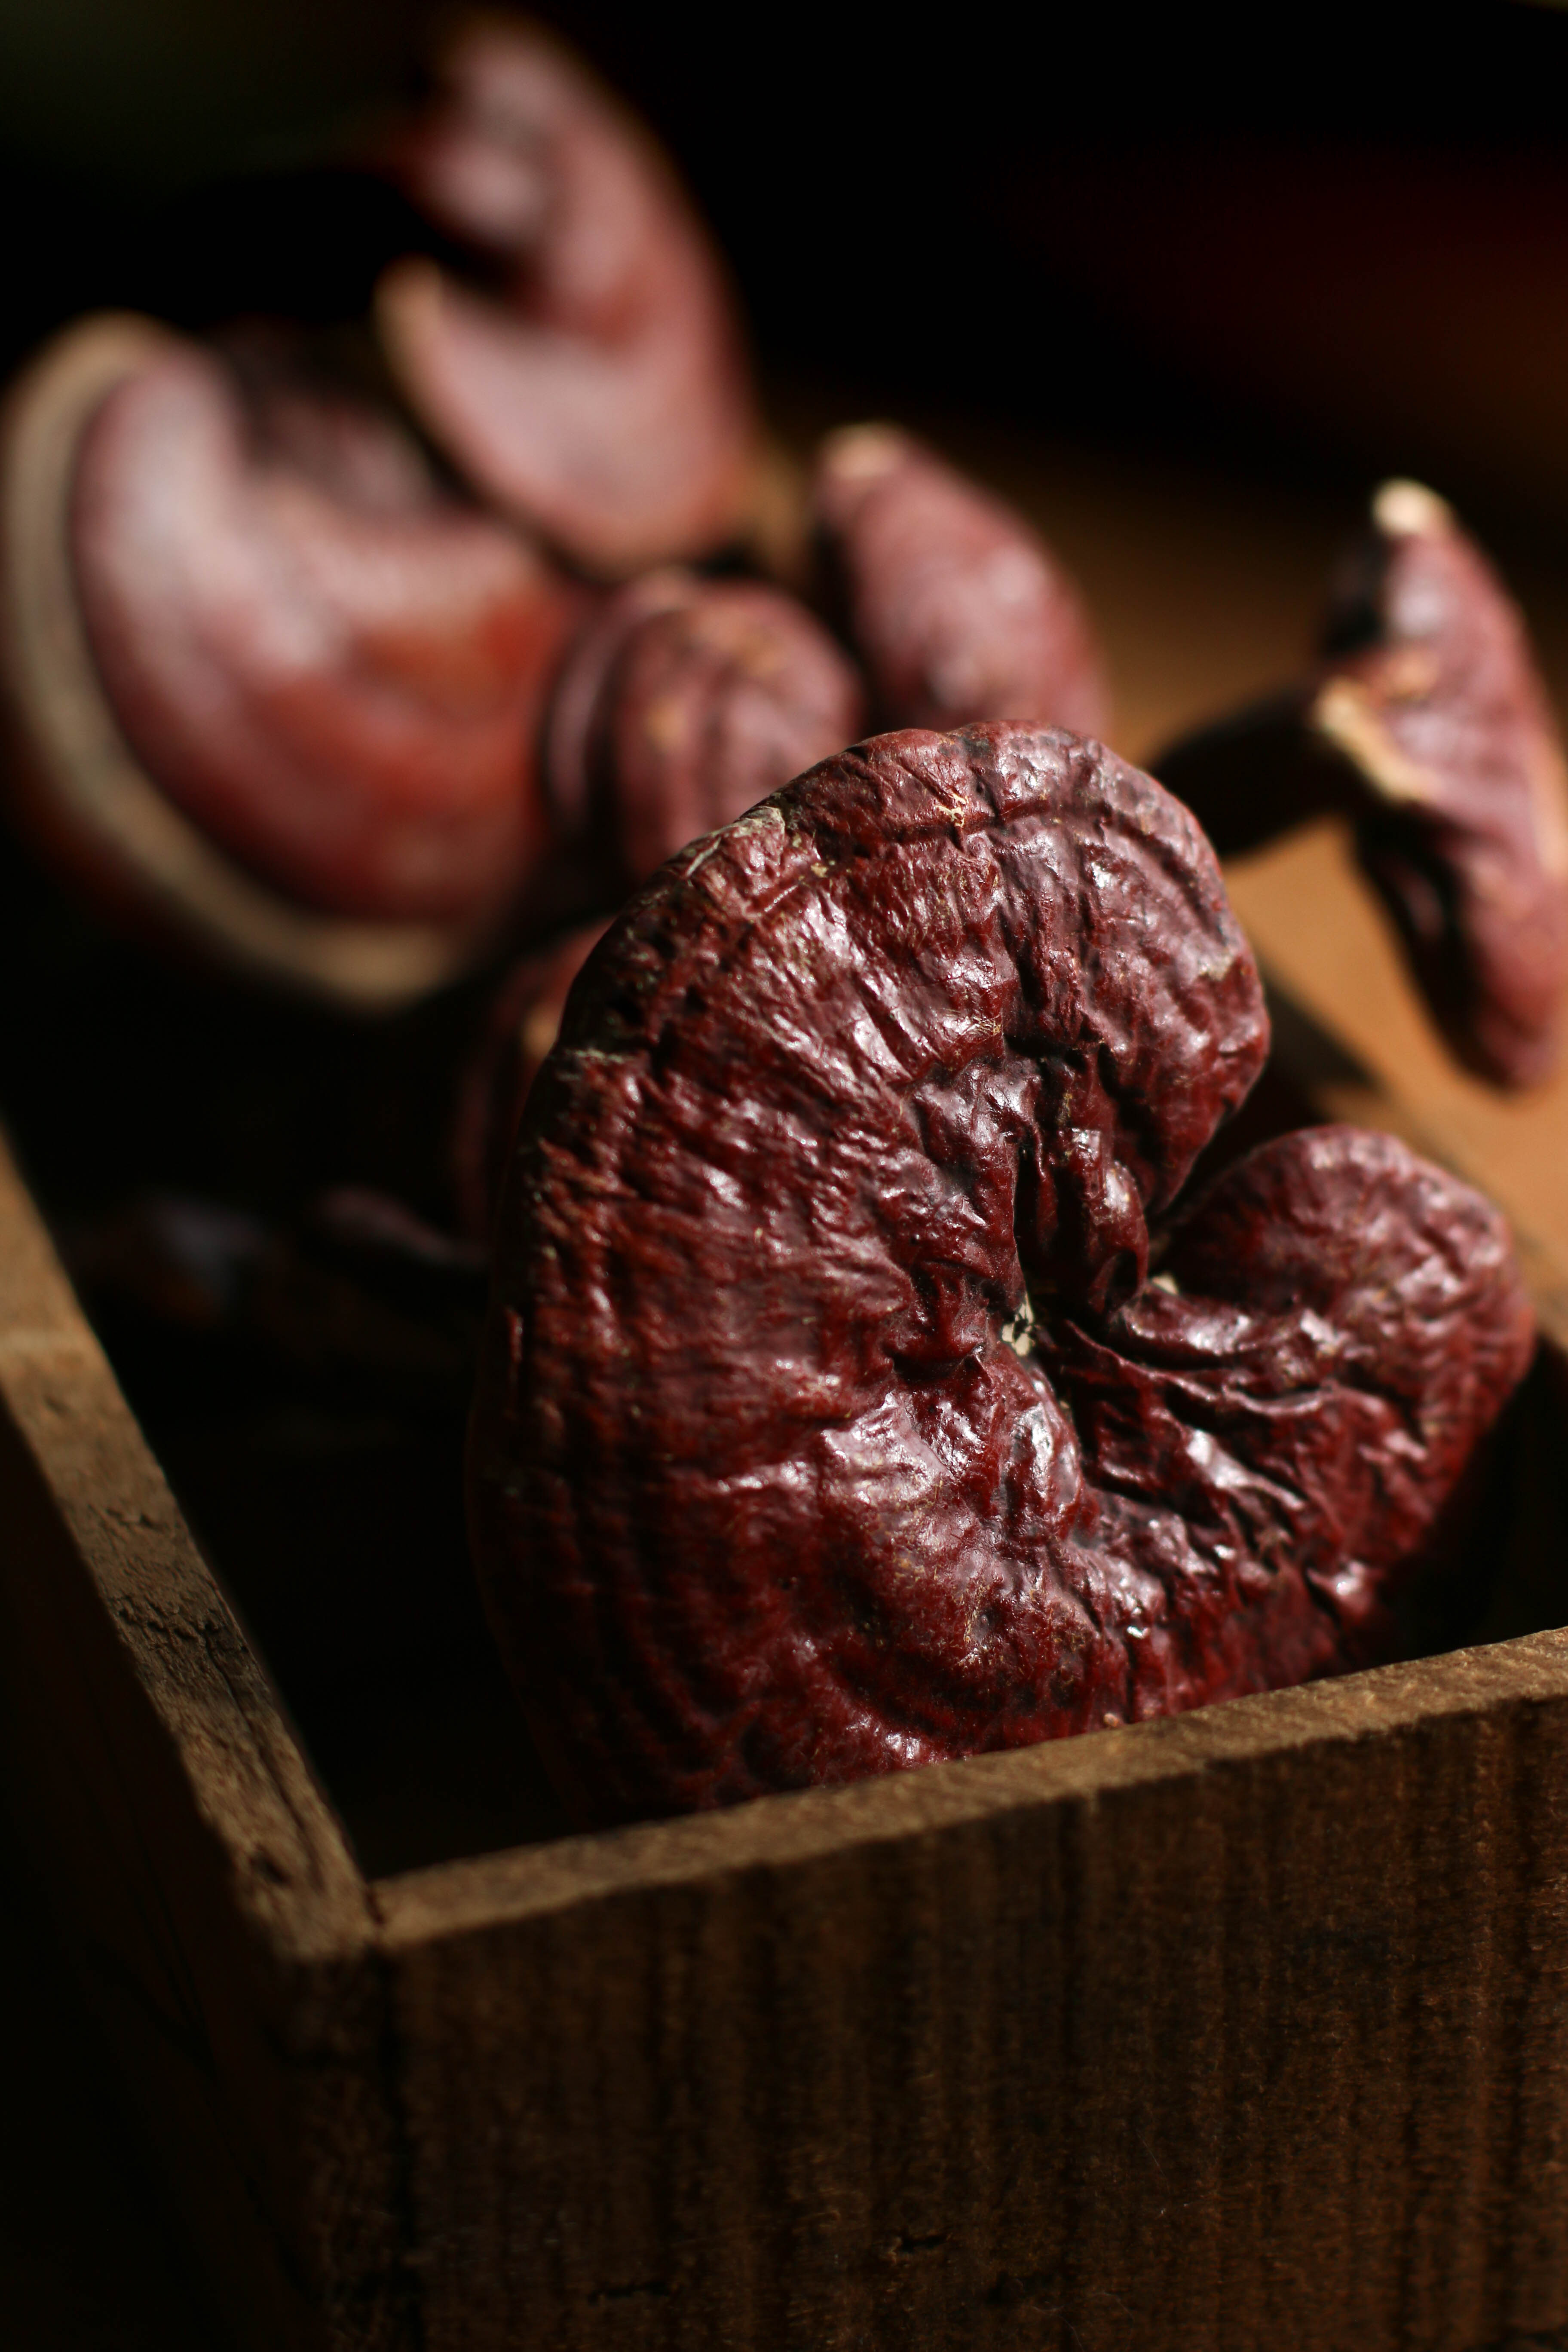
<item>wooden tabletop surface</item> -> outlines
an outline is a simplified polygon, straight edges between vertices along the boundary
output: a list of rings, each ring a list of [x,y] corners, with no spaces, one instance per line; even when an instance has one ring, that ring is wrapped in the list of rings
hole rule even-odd
[[[1265,485],[1153,458],[1043,446],[951,422],[937,430],[952,454],[1011,492],[1039,521],[1083,585],[1108,646],[1117,707],[1113,740],[1133,759],[1145,758],[1180,729],[1291,675],[1310,642],[1328,567],[1359,506],[1353,480],[1338,489]],[[0,1992],[12,2022],[0,2074],[0,2338],[21,2352],[220,2352],[226,2336],[202,2294],[197,2263],[163,2204],[155,2168],[113,2089],[31,1885],[8,1843],[0,1843],[0,1885],[9,1890],[0,1943]],[[1568,1143],[1568,1092],[1549,1111],[1508,1109],[1432,1063],[1459,1124],[1479,1122],[1521,1162],[1533,1213],[1561,1217],[1568,1250],[1568,1186],[1561,1212],[1542,1189],[1562,1160],[1543,1126],[1559,1119]],[[1293,984],[1312,985],[1310,945],[1291,930],[1305,856],[1321,875],[1336,852],[1321,843],[1291,847],[1241,878],[1239,900],[1268,927]],[[1568,708],[1568,562],[1504,549],[1506,564],[1534,625],[1551,685]],[[1373,918],[1351,909],[1351,958],[1328,992],[1352,1018],[1366,974],[1353,958],[1387,956]],[[1415,1015],[1405,1011],[1388,1055],[1434,1055]],[[810,400],[798,401],[800,425],[813,424]],[[1375,1034],[1357,1043],[1376,1056]]]

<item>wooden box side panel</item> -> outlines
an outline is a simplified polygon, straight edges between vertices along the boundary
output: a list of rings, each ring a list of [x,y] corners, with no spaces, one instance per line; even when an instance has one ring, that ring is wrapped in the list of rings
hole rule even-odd
[[[398,2136],[386,2102],[384,2007],[368,1895],[270,1693],[191,1538],[8,1164],[0,1163],[0,1717],[19,1824],[84,1968],[89,1999],[165,2151],[174,2183],[245,2339],[268,2347],[331,2343],[390,2346],[407,2340]]]
[[[817,1797],[752,1808],[727,1864],[626,1872],[580,1900],[540,1885],[506,1917],[500,1864],[453,1907],[460,1872],[384,1886],[397,1992],[427,2352],[574,2352],[952,2346],[972,2352],[1291,2347],[1293,2352],[1449,2352],[1568,2318],[1568,1637],[1550,1635],[1076,1743],[915,1777],[881,1817]],[[657,1857],[660,1832],[625,1849]]]

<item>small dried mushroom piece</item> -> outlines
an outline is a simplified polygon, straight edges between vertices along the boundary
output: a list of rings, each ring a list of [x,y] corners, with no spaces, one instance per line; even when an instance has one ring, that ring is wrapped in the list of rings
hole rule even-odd
[[[86,320],[46,350],[12,396],[0,457],[5,605],[0,651],[17,749],[18,811],[43,845],[103,903],[163,939],[281,984],[372,1010],[408,1001],[471,963],[542,847],[546,828],[534,745],[545,693],[582,596],[512,530],[440,493],[410,440],[373,409],[272,372],[250,386],[216,354],[138,319]]]
[[[607,903],[615,903],[688,843],[734,817],[860,733],[866,717],[863,688],[851,665],[812,615],[782,591],[751,581],[703,579],[674,568],[646,575],[612,597],[583,631],[552,696],[546,736],[545,779],[555,822],[563,839],[583,844],[597,866]]]
[[[554,903],[616,906],[676,852],[734,817],[858,734],[864,719],[863,688],[850,664],[809,613],[783,593],[750,581],[710,581],[671,567],[623,587],[584,628],[552,698],[544,765],[562,856],[546,878]],[[451,1150],[456,1196],[465,1231],[488,1237],[505,1162],[533,1079],[553,1043],[571,982],[610,919],[607,913],[523,959],[502,985],[483,1038],[460,1082]]]
[[[1217,1124],[1244,1098],[1268,1052],[1260,982],[1206,844],[1185,809],[1096,743],[994,723],[953,735],[890,734],[833,759],[668,866],[608,934],[575,986],[560,1041],[536,1084],[498,1222],[494,1288],[470,1444],[470,1517],[488,1611],[552,1772],[584,1817],[676,1811],[1036,1741],[1330,1673],[1379,1652],[1394,1593],[1531,1350],[1531,1320],[1501,1220],[1485,1202],[1390,1139],[1332,1128],[1289,1136],[1236,1165],[1181,1224],[1151,1283],[1151,1234]]]
[[[613,578],[659,562],[707,553],[738,531],[748,503],[759,436],[753,399],[733,304],[718,257],[656,142],[561,46],[539,28],[481,17],[460,33],[441,62],[437,100],[399,141],[392,166],[411,200],[475,258],[473,282],[428,257],[410,257],[392,266],[377,289],[377,319],[389,360],[414,410],[460,470],[492,500],[537,527],[584,569]]]
[[[808,499],[826,598],[868,668],[880,724],[950,729],[991,717],[1056,725],[1092,737],[1104,731],[1108,702],[1102,663],[1077,590],[1024,520],[899,428],[877,423],[830,434],[820,451]]]
[[[1390,911],[1416,978],[1453,1052],[1464,1065],[1500,1086],[1528,1086],[1548,1076],[1559,1058],[1561,1007],[1568,970],[1568,809],[1562,750],[1520,613],[1445,502],[1415,482],[1391,481],[1373,499],[1371,533],[1347,562],[1331,602],[1321,668],[1303,684],[1173,746],[1154,762],[1163,781],[1195,810],[1223,854],[1253,846],[1306,815],[1336,809],[1353,819],[1359,859]]]

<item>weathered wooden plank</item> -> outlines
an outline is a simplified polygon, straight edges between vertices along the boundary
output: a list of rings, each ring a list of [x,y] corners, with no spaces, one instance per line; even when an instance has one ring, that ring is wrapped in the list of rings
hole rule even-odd
[[[522,2341],[543,2347],[1038,2346],[1447,2347],[1568,2318],[1568,2218],[1561,2152],[1568,2097],[1568,1635],[1552,1633],[1043,1749],[410,1875],[380,1886],[395,1988],[428,2344],[472,2352]]]
[[[0,1680],[10,1776],[35,1855],[60,1901],[94,2003],[169,2151],[182,2198],[231,2288],[230,2305],[257,2345],[402,2342],[405,2297],[397,2203],[401,2147],[386,2105],[373,1908],[341,1832],[115,1385],[8,1160],[0,1161]]]

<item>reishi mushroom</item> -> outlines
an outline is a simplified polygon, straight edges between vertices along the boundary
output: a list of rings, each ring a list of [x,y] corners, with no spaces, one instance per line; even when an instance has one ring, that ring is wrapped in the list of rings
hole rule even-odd
[[[577,638],[552,698],[545,733],[544,778],[555,824],[563,841],[584,843],[597,862],[612,906],[689,841],[728,821],[860,733],[865,720],[865,692],[851,664],[811,614],[790,596],[758,581],[703,578],[671,567],[645,575],[607,601]]]
[[[1261,985],[1208,845],[1185,808],[1108,751],[1062,732],[992,723],[955,734],[891,733],[832,759],[672,862],[612,928],[580,976],[521,1132],[496,1230],[494,1285],[469,1446],[470,1520],[485,1605],[548,1765],[570,1804],[590,1821],[673,1811],[1037,1741],[1338,1671],[1387,1653],[1391,1602],[1433,1535],[1468,1456],[1531,1358],[1532,1321],[1501,1217],[1476,1195],[1389,1138],[1331,1127],[1287,1136],[1233,1165],[1171,1229],[1162,1227],[1201,1149],[1253,1084],[1268,1048]]]
[[[525,956],[500,987],[482,1038],[460,1082],[451,1154],[456,1192],[465,1230],[481,1239],[490,1232],[499,1180],[533,1079],[552,1046],[571,983],[617,905],[671,856],[738,814],[858,733],[864,716],[864,691],[853,667],[806,610],[780,591],[753,581],[705,579],[668,567],[622,588],[586,623],[557,681],[546,726],[544,768],[561,859],[540,895],[551,907],[588,903],[602,910],[593,920]]]
[[[1076,587],[1024,519],[900,428],[879,423],[842,428],[823,442],[806,498],[825,600],[867,668],[879,725],[944,730],[993,717],[1056,725],[1092,737],[1103,733],[1109,705],[1101,659]]]
[[[1168,748],[1153,763],[1165,784],[1192,806],[1223,855],[1251,847],[1307,816],[1336,810],[1353,821],[1358,858],[1386,906],[1436,1021],[1459,1062],[1500,1087],[1529,1087],[1549,1075],[1559,1058],[1562,998],[1568,977],[1568,812],[1562,747],[1518,609],[1446,503],[1420,484],[1391,480],[1374,496],[1369,533],[1346,562],[1331,604],[1320,665],[1305,681]]]
[[[12,394],[3,450],[5,687],[15,737],[17,813],[47,851],[100,901],[148,930],[274,982],[371,1009],[404,1002],[468,966],[539,855],[546,831],[534,744],[546,689],[583,596],[518,532],[443,492],[402,428],[363,403],[270,364],[246,374],[218,353],[137,318],[109,316],[81,321],[46,350]]]
[[[611,577],[711,551],[740,530],[751,495],[759,427],[734,305],[710,240],[650,134],[542,29],[481,16],[459,32],[440,63],[436,101],[396,142],[391,167],[413,203],[474,258],[471,277],[426,256],[395,262],[377,288],[376,310],[384,347],[406,399],[459,471],[489,499],[537,529],[585,571]]]

